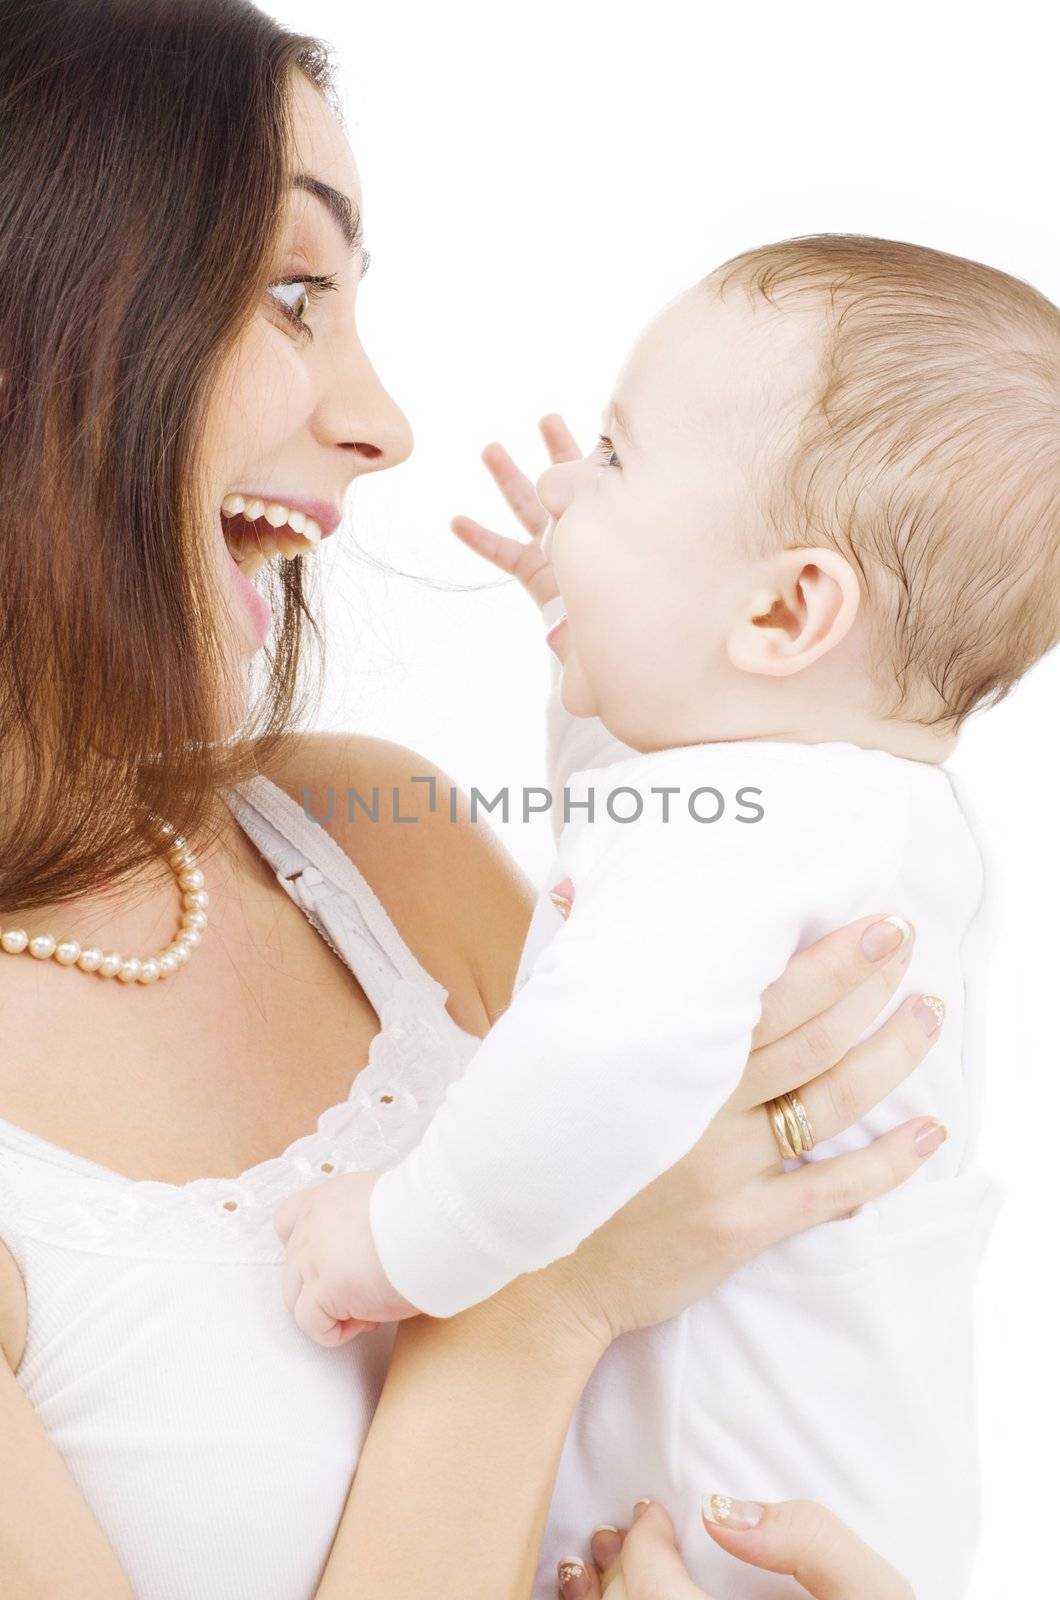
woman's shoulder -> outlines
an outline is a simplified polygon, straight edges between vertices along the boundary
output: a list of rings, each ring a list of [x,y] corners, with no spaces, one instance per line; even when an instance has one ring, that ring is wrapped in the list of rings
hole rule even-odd
[[[264,768],[264,775],[308,809],[356,864],[419,960],[450,992],[451,1010],[462,1026],[481,1036],[508,1004],[535,897],[535,890],[482,815],[471,819],[467,797],[451,777],[428,758],[394,741],[354,732],[307,731],[294,734],[278,756]]]

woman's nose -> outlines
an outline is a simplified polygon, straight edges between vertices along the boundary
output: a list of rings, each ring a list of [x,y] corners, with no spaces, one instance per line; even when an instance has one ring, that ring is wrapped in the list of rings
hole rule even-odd
[[[335,437],[358,458],[358,472],[379,471],[398,465],[410,456],[414,441],[411,426],[405,414],[383,385],[370,363],[365,360],[359,371],[353,392],[353,403],[347,409],[337,411],[334,421]]]

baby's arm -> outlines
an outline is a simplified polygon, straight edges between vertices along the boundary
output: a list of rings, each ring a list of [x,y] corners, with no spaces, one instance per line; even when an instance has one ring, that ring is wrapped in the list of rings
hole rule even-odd
[[[440,1107],[419,1146],[378,1180],[369,1202],[373,1237],[385,1275],[407,1301],[434,1315],[448,1316],[488,1296],[513,1278],[568,1253],[640,1189],[686,1154],[741,1077],[762,995],[798,946],[802,916],[813,894],[782,818],[740,823],[731,809],[717,824],[693,821],[687,813],[688,781],[668,824],[658,822],[659,795],[647,794],[643,817],[624,826],[605,819],[581,827],[569,864],[576,891],[574,908]],[[653,768],[652,783],[681,783]]]

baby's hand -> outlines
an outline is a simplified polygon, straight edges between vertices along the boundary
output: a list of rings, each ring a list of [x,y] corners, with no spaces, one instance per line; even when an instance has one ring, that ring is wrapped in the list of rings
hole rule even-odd
[[[462,542],[504,573],[515,576],[541,609],[559,593],[551,563],[542,545],[551,520],[537,493],[535,485],[517,466],[505,448],[497,442],[483,449],[482,459],[508,505],[530,537],[529,543],[498,533],[465,515],[453,517],[450,527]],[[551,414],[541,419],[539,426],[553,464],[581,459],[583,454],[561,416]]]
[[[381,1266],[372,1241],[369,1224],[369,1199],[379,1174],[355,1172],[328,1179],[289,1195],[273,1212],[273,1226],[286,1248],[282,1285],[284,1301],[301,1330],[326,1348],[343,1345],[360,1333],[374,1329],[381,1322],[394,1322],[416,1314],[418,1310],[392,1288]]]

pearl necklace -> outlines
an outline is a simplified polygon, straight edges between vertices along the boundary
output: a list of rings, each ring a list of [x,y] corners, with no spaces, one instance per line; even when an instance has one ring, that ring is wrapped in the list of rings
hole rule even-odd
[[[171,840],[167,848],[167,860],[182,892],[183,910],[178,931],[171,943],[155,955],[142,960],[92,946],[83,948],[76,940],[43,934],[30,938],[23,928],[9,928],[0,933],[0,950],[12,954],[28,953],[40,960],[55,959],[61,966],[72,967],[107,978],[116,977],[122,982],[148,984],[173,973],[189,959],[193,949],[198,946],[207,923],[206,908],[208,901],[204,876],[184,838],[176,835],[172,824],[163,822],[158,825],[162,841]]]

